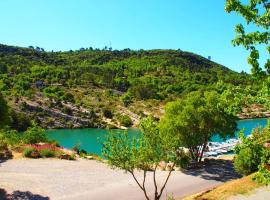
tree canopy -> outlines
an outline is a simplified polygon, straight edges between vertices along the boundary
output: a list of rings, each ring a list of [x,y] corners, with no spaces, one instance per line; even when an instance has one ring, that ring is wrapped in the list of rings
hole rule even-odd
[[[159,129],[158,124],[151,116],[141,121],[140,128],[142,134],[137,138],[130,138],[127,133],[110,132],[108,136],[107,140],[104,144],[103,149],[103,154],[108,161],[108,164],[114,168],[122,169],[131,174],[134,179],[144,194],[146,199],[150,200],[150,196],[154,196],[154,200],[159,200],[161,197],[172,171],[177,163],[184,157],[184,153],[179,149],[178,141],[176,137],[172,134],[168,134],[164,135]],[[156,177],[156,172],[158,168],[161,161],[163,161],[167,163],[171,163],[167,178],[163,181],[165,182],[161,184],[159,189]],[[145,181],[148,173],[153,173],[153,178],[154,190],[153,195],[150,195],[145,184]],[[135,170],[143,171],[143,180],[141,184],[135,174]]]
[[[161,121],[160,125],[162,130],[166,133],[174,133],[178,137],[180,142],[180,146],[188,148],[191,154],[192,158],[196,161],[201,161],[204,152],[207,144],[210,139],[213,135],[217,134],[223,138],[225,138],[229,136],[233,136],[237,126],[236,122],[237,118],[232,114],[225,110],[226,106],[226,102],[222,98],[217,92],[213,91],[207,92],[200,91],[198,92],[194,92],[189,94],[186,98],[171,102],[167,104],[165,110],[165,114]]]

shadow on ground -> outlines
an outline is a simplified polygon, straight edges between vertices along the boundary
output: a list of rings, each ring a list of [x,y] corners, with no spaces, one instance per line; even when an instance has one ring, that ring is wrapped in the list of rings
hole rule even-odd
[[[224,182],[238,178],[242,177],[234,170],[233,164],[231,160],[211,159],[209,159],[209,160],[198,167],[182,171],[186,174],[194,176],[199,176],[204,179],[209,180],[214,180]]]
[[[28,191],[24,192],[20,191],[15,191],[11,194],[8,194],[5,189],[0,189],[0,199],[3,200],[49,200],[49,197],[44,197],[40,195],[34,194],[32,194],[32,193]]]
[[[11,151],[7,149],[5,150],[1,150],[0,153],[0,164],[6,162],[8,160],[13,158],[13,155]]]

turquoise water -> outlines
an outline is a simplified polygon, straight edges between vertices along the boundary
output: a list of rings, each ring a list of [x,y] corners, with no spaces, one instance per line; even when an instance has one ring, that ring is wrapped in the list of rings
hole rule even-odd
[[[88,152],[94,153],[100,155],[101,155],[102,141],[106,140],[105,139],[105,136],[108,132],[108,130],[102,129],[60,129],[58,130],[48,130],[47,133],[49,138],[57,141],[61,144],[60,145],[66,148],[71,148],[78,143],[80,144],[81,149],[85,149]],[[260,126],[264,127],[267,123],[267,119],[251,119],[249,120],[242,120],[238,121],[238,129],[240,130],[244,128],[244,131],[245,135],[249,135],[251,132],[253,128]],[[139,130],[137,129],[129,129],[128,132],[130,136],[131,137],[140,135],[139,134]],[[216,141],[218,142],[222,141],[222,139],[216,136],[212,138],[212,141]],[[236,134],[238,133],[237,131]]]
[[[265,127],[267,124],[267,119],[265,118],[261,118],[259,119],[254,119],[240,120],[237,122],[238,126],[237,124],[238,132],[237,130],[235,134],[237,138],[239,131],[243,130],[246,136],[251,134],[253,128],[260,127],[258,126]],[[224,140],[217,136],[214,136],[212,139],[213,142],[221,142]]]
[[[102,143],[105,139],[105,137],[108,132],[108,130],[95,128],[87,128],[85,129],[66,129],[48,130],[47,132],[49,139],[52,139],[57,141],[61,144],[60,145],[66,148],[71,148],[75,146],[73,145],[80,144],[80,148],[92,153],[96,154],[101,155]],[[140,134],[139,133],[138,129],[129,129],[128,132],[130,137],[138,136]]]

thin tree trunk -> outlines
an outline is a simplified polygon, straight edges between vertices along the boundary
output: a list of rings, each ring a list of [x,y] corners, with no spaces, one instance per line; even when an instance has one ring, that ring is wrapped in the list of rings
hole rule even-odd
[[[156,177],[156,170],[158,165],[156,165],[154,169],[153,176],[154,183],[155,189],[155,193],[154,194],[156,200],[158,196],[157,188]]]
[[[206,148],[208,140],[208,133],[205,137],[205,138],[204,142],[203,147],[200,154],[201,154],[199,160],[199,162],[201,162],[205,148]]]
[[[133,177],[137,184],[141,189],[144,193],[145,196],[147,200],[151,200],[150,199],[147,194],[146,191],[144,184],[145,184],[146,175],[146,171],[144,169],[144,173],[143,186],[140,184],[135,175],[133,171],[128,171]]]
[[[172,171],[175,166],[175,163],[174,163],[170,170],[165,182],[163,186],[160,191],[160,193],[155,200],[159,200],[162,195],[163,192],[168,181]]]

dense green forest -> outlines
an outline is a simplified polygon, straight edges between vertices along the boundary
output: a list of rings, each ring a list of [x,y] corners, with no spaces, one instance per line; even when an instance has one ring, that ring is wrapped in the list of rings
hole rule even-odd
[[[100,49],[84,48],[75,51],[57,52],[47,52],[38,47],[24,48],[4,45],[0,45],[0,90],[11,108],[11,123],[14,128],[23,130],[30,124],[30,120],[34,119],[45,128],[78,127],[100,127],[127,126],[136,125],[142,116],[152,114],[156,117],[162,116],[165,103],[184,96],[193,91],[202,90],[215,90],[224,94],[224,98],[232,102],[232,112],[241,113],[247,105],[258,104],[260,109],[267,111],[269,107],[269,100],[267,96],[269,87],[253,80],[251,76],[246,73],[237,73],[224,66],[198,55],[180,50],[113,50],[109,48]]]

